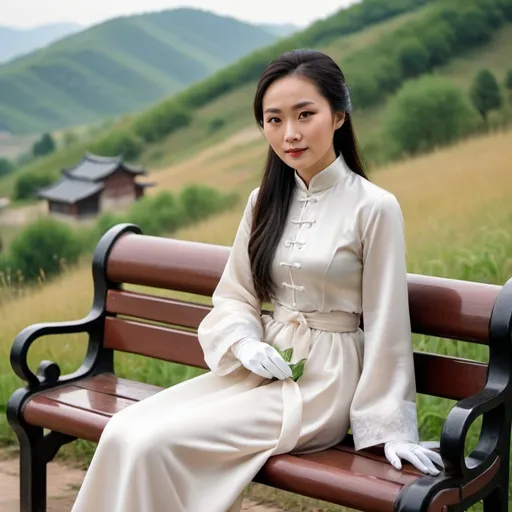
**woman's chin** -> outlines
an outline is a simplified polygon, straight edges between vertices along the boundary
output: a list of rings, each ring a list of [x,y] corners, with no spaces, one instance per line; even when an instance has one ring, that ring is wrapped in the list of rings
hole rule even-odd
[[[310,156],[309,154],[311,150],[307,149],[306,150],[298,154],[293,155],[289,153],[285,153],[282,157],[286,164],[294,169],[299,170],[303,168],[307,168],[310,164]]]

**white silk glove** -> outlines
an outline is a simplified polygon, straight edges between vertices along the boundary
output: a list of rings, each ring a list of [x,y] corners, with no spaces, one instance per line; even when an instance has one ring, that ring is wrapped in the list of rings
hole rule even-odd
[[[289,366],[284,360],[277,350],[269,344],[252,338],[247,338],[238,342],[232,347],[232,351],[236,358],[239,359],[243,366],[252,372],[263,377],[270,379],[275,378],[283,380],[292,376],[292,372]]]
[[[436,476],[441,472],[435,467],[434,463],[444,469],[444,465],[440,454],[427,448],[427,446],[435,446],[437,443],[422,443],[418,444],[404,441],[394,441],[385,443],[384,449],[387,460],[398,470],[402,469],[401,459],[407,460],[417,468],[424,473]]]

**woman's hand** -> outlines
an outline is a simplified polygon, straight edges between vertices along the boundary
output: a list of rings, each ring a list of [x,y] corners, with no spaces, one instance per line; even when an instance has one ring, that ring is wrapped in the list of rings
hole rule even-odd
[[[232,351],[236,358],[239,359],[243,366],[252,372],[256,374],[269,379],[275,378],[282,380],[292,377],[292,370],[276,349],[267,343],[251,338],[247,338],[240,341],[233,346]]]
[[[441,472],[435,467],[434,463],[444,469],[444,465],[440,454],[427,448],[428,444],[423,445],[410,442],[400,441],[392,441],[385,444],[384,449],[387,460],[398,470],[402,469],[401,459],[407,460],[417,468],[424,473],[436,476]]]

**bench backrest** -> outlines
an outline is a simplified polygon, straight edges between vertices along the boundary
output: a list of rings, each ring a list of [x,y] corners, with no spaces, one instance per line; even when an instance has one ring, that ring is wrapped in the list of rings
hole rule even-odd
[[[102,259],[109,285],[107,290],[104,346],[115,350],[138,354],[206,369],[202,351],[197,340],[196,329],[211,307],[194,300],[180,300],[159,295],[154,288],[211,297],[231,251],[227,247],[144,235],[127,232],[118,237]],[[489,344],[489,324],[492,311],[501,286],[421,275],[408,274],[411,324],[415,333],[485,345]],[[419,393],[457,400],[473,395],[485,385],[488,365],[478,362],[415,351],[415,362],[417,389]],[[126,284],[150,287],[149,291],[129,291],[120,286]]]

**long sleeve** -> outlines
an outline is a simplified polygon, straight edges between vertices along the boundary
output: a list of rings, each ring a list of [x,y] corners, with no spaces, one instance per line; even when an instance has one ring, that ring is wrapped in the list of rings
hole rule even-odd
[[[198,339],[204,353],[206,363],[211,370],[219,375],[226,375],[242,365],[231,352],[232,345],[245,338],[263,339],[263,327],[261,319],[261,304],[254,289],[248,254],[248,243],[251,229],[252,211],[258,189],[255,189],[250,195],[237,231],[227,263],[212,298],[213,307],[198,327]]]
[[[385,193],[377,201],[370,212],[362,238],[363,273],[362,278],[362,305],[364,328],[364,351],[362,372],[351,407],[351,425],[356,450],[393,440],[418,442],[418,433],[416,403],[416,392],[411,329],[409,311],[403,216],[398,202],[393,194]]]

